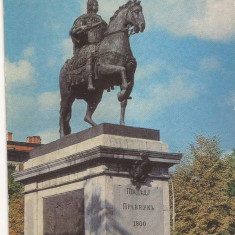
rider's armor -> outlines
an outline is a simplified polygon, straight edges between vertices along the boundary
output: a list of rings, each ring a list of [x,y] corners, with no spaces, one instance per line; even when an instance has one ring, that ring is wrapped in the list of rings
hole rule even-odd
[[[81,16],[76,19],[70,33],[74,46],[74,56],[75,60],[78,59],[76,60],[86,59],[86,69],[88,76],[88,87],[89,91],[94,89],[93,83],[94,73],[94,67],[96,55],[97,47],[98,43],[102,41],[104,33],[107,29],[107,25],[105,21],[98,15],[94,13],[88,13]],[[85,31],[81,26],[86,26]],[[83,49],[81,48],[86,45],[86,48]],[[86,58],[80,58],[82,57],[80,56],[84,57]],[[86,52],[84,55],[84,51]]]
[[[102,41],[104,32],[100,26],[98,26],[94,28],[89,30],[87,34],[89,35],[87,35],[88,37],[88,43],[97,43],[101,41]]]

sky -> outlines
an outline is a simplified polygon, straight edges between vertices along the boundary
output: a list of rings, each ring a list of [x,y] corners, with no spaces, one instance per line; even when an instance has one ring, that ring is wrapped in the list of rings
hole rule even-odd
[[[233,0],[142,0],[143,10],[146,22],[146,32],[133,35],[130,40],[133,53],[138,63],[135,79],[135,84],[132,94],[132,100],[128,102],[126,114],[126,125],[160,130],[162,141],[168,143],[170,152],[185,152],[188,146],[195,140],[195,136],[201,134],[208,136],[218,135],[222,151],[228,152],[235,148],[235,9]],[[86,11],[86,1],[70,0],[65,1],[59,0],[38,1],[30,0],[4,0],[5,53],[5,67],[7,107],[7,130],[14,133],[14,141],[25,141],[27,136],[41,136],[43,144],[59,139],[59,105],[60,101],[59,84],[59,76],[60,70],[66,60],[72,57],[72,44],[69,33],[75,19]],[[97,123],[119,123],[120,107],[117,97],[118,87],[110,93],[105,92],[102,100],[93,117]],[[73,134],[90,127],[83,119],[86,111],[86,103],[81,100],[74,102],[71,124]],[[110,18],[118,7],[127,2],[122,0],[99,0],[100,9],[99,13],[108,23]]]

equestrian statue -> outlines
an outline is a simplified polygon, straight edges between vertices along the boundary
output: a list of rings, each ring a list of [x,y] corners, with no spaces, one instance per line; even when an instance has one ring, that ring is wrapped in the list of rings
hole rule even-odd
[[[131,0],[119,8],[111,18],[109,25],[97,14],[98,10],[98,0],[88,0],[87,5],[87,13],[77,18],[74,23],[70,31],[70,35],[73,43],[73,57],[66,61],[60,72],[60,92],[61,96],[60,113],[60,138],[71,133],[70,121],[72,110],[72,105],[75,99],[84,99],[87,103],[87,111],[84,120],[93,126],[97,124],[92,120],[92,116],[102,98],[104,90],[110,91],[114,89],[114,86],[120,86],[120,91],[118,94],[118,99],[121,104],[121,111],[120,124],[124,125],[125,112],[127,104],[127,100],[131,99],[130,95],[134,85],[134,76],[137,65],[137,63],[131,51],[129,39],[130,35],[144,31],[145,27],[145,21],[142,10],[141,2],[137,0]]]

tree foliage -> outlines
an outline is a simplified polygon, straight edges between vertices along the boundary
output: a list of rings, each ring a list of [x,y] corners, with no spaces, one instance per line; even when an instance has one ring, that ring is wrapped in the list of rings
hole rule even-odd
[[[9,165],[8,168],[8,185],[9,205],[9,231],[10,235],[23,235],[24,233],[24,197],[22,193],[23,189],[23,187],[21,183],[17,182],[14,181],[14,179],[12,175],[15,171],[15,167],[13,165]]]
[[[19,194],[23,191],[23,187],[21,183],[17,182],[16,183],[12,175],[15,171],[15,166],[11,165],[8,165],[8,191],[9,199],[11,199],[14,194]]]
[[[14,194],[14,196],[10,199],[9,204],[9,231],[10,235],[23,235],[24,233],[24,198],[22,194]]]
[[[192,164],[178,168],[175,172],[173,176],[175,199],[175,207],[176,217],[175,230],[173,234],[191,234],[195,235],[208,234],[234,234],[235,232],[234,216],[232,212],[235,211],[234,198],[234,168],[233,170],[235,152],[229,157],[222,158],[222,153],[218,145],[217,137],[207,138],[203,136],[198,136],[196,140],[196,144],[191,145],[190,150],[194,160]]]
[[[226,160],[228,165],[232,166],[230,167],[232,179],[229,183],[229,193],[231,197],[234,197],[235,195],[235,179],[234,174],[235,158],[235,150],[234,148],[232,154],[228,156]]]

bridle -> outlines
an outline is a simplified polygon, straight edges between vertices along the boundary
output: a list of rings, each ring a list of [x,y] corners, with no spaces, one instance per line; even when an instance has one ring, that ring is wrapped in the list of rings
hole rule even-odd
[[[130,6],[128,9],[127,13],[126,14],[126,19],[127,17],[127,16],[130,12],[131,14],[131,20],[133,23],[134,21],[133,26],[132,28],[128,28],[128,37],[130,37],[132,35],[136,34],[136,32],[134,30],[135,27],[138,26],[135,18],[133,12],[135,11],[131,10],[135,5],[134,6]]]
[[[130,6],[127,8],[126,17],[127,19],[127,16],[130,12],[131,14],[131,21],[134,22],[133,25],[133,27],[130,26],[129,28],[127,25],[127,28],[119,30],[109,33],[105,33],[104,36],[105,37],[115,34],[120,33],[128,33],[128,37],[132,36],[133,35],[137,33],[134,30],[136,26],[138,26],[135,18],[133,12],[133,10],[131,10],[135,5],[134,6]]]

